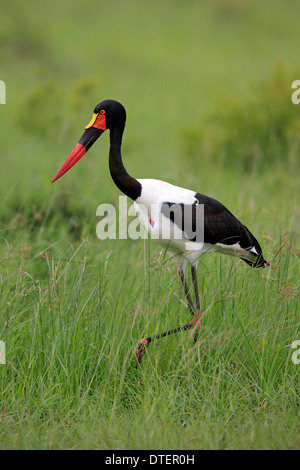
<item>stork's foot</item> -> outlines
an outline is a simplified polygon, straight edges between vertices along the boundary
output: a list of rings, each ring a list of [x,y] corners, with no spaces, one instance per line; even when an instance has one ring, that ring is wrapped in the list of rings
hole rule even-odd
[[[198,314],[192,314],[191,319],[189,323],[194,330],[194,343],[196,343],[198,338],[201,322],[201,320],[202,316],[200,311],[196,313]]]
[[[143,357],[146,352],[146,348],[147,348],[149,344],[149,340],[145,338],[144,338],[140,341],[136,354],[137,356],[135,360],[135,367],[137,368],[139,363],[141,362]]]

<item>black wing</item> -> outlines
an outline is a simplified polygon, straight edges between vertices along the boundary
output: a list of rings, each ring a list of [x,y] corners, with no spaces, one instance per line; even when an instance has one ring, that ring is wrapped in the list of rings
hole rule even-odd
[[[184,232],[186,238],[192,241],[202,241],[209,244],[215,244],[219,243],[230,246],[238,244],[244,249],[248,251],[254,248],[257,253],[250,251],[257,258],[253,261],[243,258],[245,262],[256,267],[262,267],[266,262],[263,257],[261,248],[257,240],[251,233],[223,204],[212,198],[199,193],[195,193],[195,201],[193,205],[177,204],[166,202],[162,205],[161,213],[165,216],[169,218]],[[198,222],[201,218],[197,218],[200,214],[204,216],[204,227],[198,227]]]

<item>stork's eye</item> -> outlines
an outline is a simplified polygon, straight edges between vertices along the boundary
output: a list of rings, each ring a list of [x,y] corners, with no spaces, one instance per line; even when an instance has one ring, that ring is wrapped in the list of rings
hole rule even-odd
[[[100,114],[105,114],[105,110],[100,110]]]

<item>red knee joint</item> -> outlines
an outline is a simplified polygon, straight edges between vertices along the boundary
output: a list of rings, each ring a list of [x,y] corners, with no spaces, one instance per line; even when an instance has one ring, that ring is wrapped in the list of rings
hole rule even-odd
[[[140,347],[144,348],[148,347],[149,343],[149,341],[145,338],[144,338],[140,341],[139,345],[139,349]]]
[[[135,362],[136,368],[138,364],[139,363],[142,361],[143,356],[145,353],[150,341],[145,338],[143,338],[140,342],[137,351],[137,358]]]
[[[191,327],[195,327],[200,325],[200,320],[202,319],[197,318],[195,314],[192,314],[192,317],[189,323],[191,325],[193,326]]]

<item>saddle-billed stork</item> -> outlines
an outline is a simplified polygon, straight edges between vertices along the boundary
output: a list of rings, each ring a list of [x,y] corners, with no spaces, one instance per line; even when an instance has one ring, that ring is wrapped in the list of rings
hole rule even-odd
[[[204,253],[213,252],[239,257],[252,267],[263,267],[268,266],[268,262],[264,259],[261,248],[257,240],[245,226],[222,204],[214,199],[192,190],[181,188],[163,181],[152,179],[136,179],[129,175],[122,162],[121,147],[126,118],[126,112],[122,104],[114,100],[104,100],[95,107],[92,119],[85,129],[84,133],[75,147],[52,181],[56,181],[80,160],[106,129],[110,129],[109,169],[113,180],[118,188],[126,195],[133,200],[137,215],[150,236],[166,247],[176,264],[177,271],[181,280],[191,315],[191,319],[186,325],[169,330],[163,333],[142,339],[138,345],[136,365],[140,362],[150,342],[155,339],[193,327],[195,328],[194,342],[196,341],[200,323],[201,313],[196,272],[199,257]],[[195,299],[194,305],[185,277],[185,271],[186,261],[190,263]],[[203,215],[204,223],[202,238],[195,236],[195,221],[199,213]],[[169,210],[174,204],[182,215],[175,217],[174,211]],[[162,228],[167,226],[170,230],[167,239],[162,234]],[[190,214],[187,224],[184,216],[185,212]],[[187,225],[194,230],[189,232]]]

